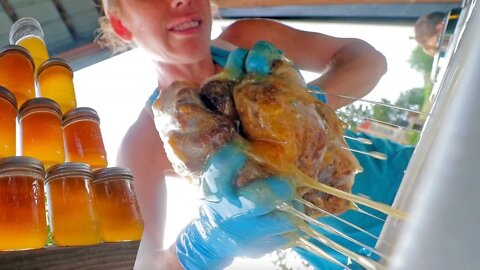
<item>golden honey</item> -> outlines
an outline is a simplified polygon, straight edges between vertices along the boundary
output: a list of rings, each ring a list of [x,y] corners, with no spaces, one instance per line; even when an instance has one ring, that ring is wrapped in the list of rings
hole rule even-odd
[[[0,51],[0,85],[8,89],[13,93],[16,98],[19,108],[25,102],[30,99],[35,98],[34,71],[34,63],[28,51],[22,47],[14,45],[10,45],[2,48]]]
[[[42,163],[36,159],[25,157],[10,157],[8,158],[0,159],[0,251],[32,249],[41,248],[46,245],[48,235],[45,211],[44,176],[44,169]]]
[[[46,180],[46,188],[49,219],[53,238],[55,245],[60,246],[72,246],[97,244],[101,242],[101,238],[98,230],[94,195],[92,187],[92,183],[93,177],[91,169],[87,164],[81,163],[64,163],[53,166],[47,171]]]
[[[52,100],[45,98],[36,98],[26,102],[20,109],[19,114],[20,137],[21,137],[20,149],[21,155],[33,157],[42,161],[47,169],[51,166],[56,164],[63,163],[65,160],[61,112],[59,106]]]
[[[143,230],[143,223],[133,186],[133,177],[129,169],[117,167],[111,167],[94,172],[94,189],[97,202],[98,215],[104,243],[105,242],[114,242],[136,240],[140,240]]]
[[[24,17],[19,19],[11,26],[9,36],[10,44],[14,45],[13,44],[21,46],[28,50],[32,56],[37,70],[41,64],[49,58],[49,56],[44,39],[44,35],[43,30],[39,22],[33,18],[28,17]]]
[[[77,107],[76,99],[73,80],[73,71],[69,65],[64,60],[53,58],[44,62],[38,69],[36,81],[39,96],[49,98],[57,102],[59,105],[63,114]]]
[[[17,107],[16,100],[13,94],[5,88],[0,86],[0,158],[6,157],[15,156],[16,152],[16,119],[18,112]]]
[[[15,44],[21,46],[28,50],[32,56],[36,69],[38,69],[41,64],[46,61],[49,57],[47,49],[45,44],[42,38],[41,38],[37,36],[31,35],[22,38]]]
[[[94,109],[83,107],[72,110],[63,117],[63,133],[65,145],[66,161],[71,162],[81,162],[89,164],[92,168],[94,170],[107,167],[107,158],[99,123],[100,120],[97,113]]]

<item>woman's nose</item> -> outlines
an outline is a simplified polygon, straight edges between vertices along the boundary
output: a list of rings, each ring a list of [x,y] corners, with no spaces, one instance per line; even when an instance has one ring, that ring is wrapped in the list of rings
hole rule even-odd
[[[176,8],[179,8],[183,6],[190,5],[191,1],[192,0],[172,0],[172,6]]]

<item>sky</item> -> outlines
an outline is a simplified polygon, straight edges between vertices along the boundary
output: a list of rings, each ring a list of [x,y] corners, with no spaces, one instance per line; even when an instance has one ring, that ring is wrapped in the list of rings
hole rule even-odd
[[[94,108],[100,116],[102,133],[110,167],[115,165],[117,150],[125,133],[138,116],[149,96],[156,87],[156,78],[152,64],[141,50],[135,49],[75,72],[74,78],[78,107],[84,106]],[[394,101],[402,91],[423,86],[423,78],[421,74],[411,69],[408,62],[410,54],[416,46],[415,41],[410,38],[413,34],[413,26],[407,25],[391,25],[357,24],[333,22],[324,23],[302,22],[289,22],[290,26],[309,31],[317,31],[326,34],[339,37],[353,37],[365,40],[386,56],[388,65],[388,70],[375,88],[365,99],[379,101],[384,98]],[[174,242],[177,234],[190,220],[196,211],[197,199],[197,190],[187,184],[181,179],[174,177],[167,179],[169,193],[167,215],[167,223],[165,243],[170,244]],[[262,264],[264,269],[272,265],[267,257],[257,261],[239,260],[228,269],[258,269]],[[216,21],[213,26],[212,37],[216,37],[220,32],[222,27],[231,21]],[[314,79],[315,74],[303,73],[307,81]],[[252,263],[257,268],[251,268]]]

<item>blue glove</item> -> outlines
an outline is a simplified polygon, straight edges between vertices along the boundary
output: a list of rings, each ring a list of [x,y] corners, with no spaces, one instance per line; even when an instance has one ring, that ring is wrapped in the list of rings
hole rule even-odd
[[[276,177],[258,180],[238,190],[234,188],[234,181],[236,173],[243,167],[247,158],[235,145],[230,144],[223,147],[207,161],[202,178],[202,187],[206,197],[200,208],[200,215],[185,228],[176,241],[177,255],[184,269],[222,269],[232,263],[233,259],[237,256],[259,257],[279,248],[288,246],[294,238],[288,234],[296,232],[295,222],[299,222],[296,218],[286,213],[275,210],[277,205],[284,202],[291,204],[296,193],[294,187],[289,181]]]
[[[283,52],[271,44],[265,41],[258,41],[252,48],[249,52],[246,58],[245,63],[245,68],[248,73],[252,73],[264,76],[269,74],[271,70],[272,61],[280,59],[283,57]]]
[[[228,74],[231,79],[238,80],[242,78],[245,72],[244,67],[245,60],[247,56],[248,52],[248,50],[240,48],[237,48],[229,54],[224,70],[225,73]]]
[[[245,60],[245,68],[246,72],[251,73],[262,75],[264,76],[269,74],[271,71],[271,67],[274,60],[282,59],[283,55],[283,52],[270,43],[263,41],[258,41],[252,48],[248,53]],[[313,85],[306,85],[310,89],[316,91],[316,93],[312,93],[315,97],[324,103],[328,102],[327,101],[325,94],[319,92],[323,92],[319,86]]]

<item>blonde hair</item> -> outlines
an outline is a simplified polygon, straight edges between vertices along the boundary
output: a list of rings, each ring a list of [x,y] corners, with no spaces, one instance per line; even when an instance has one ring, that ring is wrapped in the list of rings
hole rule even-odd
[[[120,11],[120,6],[118,0],[102,0],[102,15],[99,17],[98,22],[100,27],[96,30],[95,42],[103,48],[108,48],[113,54],[118,53],[126,51],[135,47],[133,43],[123,41],[115,32],[113,28],[107,15],[105,15],[111,11],[116,12]]]
[[[127,43],[117,36],[113,28],[107,15],[111,13],[110,11],[115,12],[119,12],[121,8],[118,0],[102,0],[102,16],[98,20],[100,26],[96,31],[95,42],[103,48],[107,48],[114,53],[118,53],[126,51],[131,49],[135,47],[135,44],[132,42]],[[212,13],[212,18],[220,18],[219,13],[219,9],[217,5],[214,0],[210,0],[210,2]]]

